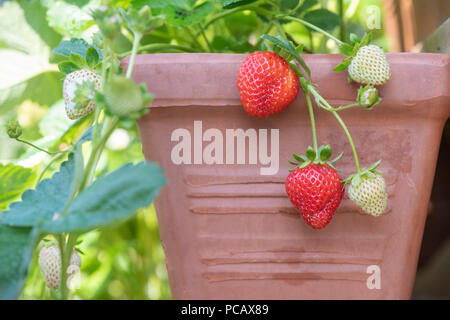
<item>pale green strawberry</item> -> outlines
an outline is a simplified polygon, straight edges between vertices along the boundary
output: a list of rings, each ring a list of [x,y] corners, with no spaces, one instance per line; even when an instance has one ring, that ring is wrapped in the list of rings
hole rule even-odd
[[[375,174],[375,176],[373,177],[362,176],[360,180],[359,184],[354,183],[349,185],[348,189],[348,193],[351,200],[366,213],[375,216],[379,216],[385,213],[387,206],[387,202],[388,198],[385,181],[381,174]]]
[[[348,69],[349,75],[351,79],[359,83],[374,85],[381,85],[385,83],[390,79],[391,73],[389,64],[383,49],[375,45],[367,45],[360,48],[352,59]]]
[[[61,259],[60,250],[58,246],[53,244],[47,245],[47,244],[43,246],[40,252],[38,261],[39,265],[44,277],[45,282],[48,287],[52,289],[58,289],[60,281],[61,265]],[[79,267],[81,266],[81,258],[76,250],[74,250],[71,257],[70,264]]]
[[[63,88],[63,95],[65,104],[65,108],[68,118],[74,120],[80,118],[91,112],[95,109],[95,100],[94,102],[95,91],[100,89],[102,84],[101,77],[89,70],[84,69],[75,71],[67,75],[64,81]]]

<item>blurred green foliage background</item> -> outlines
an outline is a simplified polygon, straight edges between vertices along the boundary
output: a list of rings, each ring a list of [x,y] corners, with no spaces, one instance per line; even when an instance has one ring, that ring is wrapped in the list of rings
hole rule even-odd
[[[89,42],[96,29],[89,14],[90,9],[101,4],[101,0],[29,0],[0,1],[0,124],[2,128],[9,119],[18,119],[24,130],[23,138],[43,147],[53,146],[72,123],[65,115],[62,99],[62,85],[63,75],[52,61],[51,51],[62,40],[78,37],[84,38]],[[72,294],[74,299],[170,299],[171,297],[154,207],[142,211],[122,225],[94,231],[82,236],[80,248],[85,254],[82,258],[81,287]],[[253,46],[261,34],[267,31],[267,24],[252,11],[240,11],[206,28],[206,34],[216,52],[246,52],[256,50]],[[367,28],[368,10],[377,9],[383,22],[380,0],[307,0],[313,8],[326,8],[337,15],[321,22],[329,31],[342,38],[347,38],[350,31],[362,36]],[[134,123],[122,123],[121,129],[116,130],[108,143],[106,152],[100,162],[100,171],[108,172],[129,161],[136,162],[143,160],[139,136]],[[0,163],[13,163],[39,171],[49,163],[50,157],[42,152],[38,152],[8,138],[5,131],[0,130]],[[195,47],[197,41],[204,45],[203,38],[190,37],[190,30],[164,25],[143,38],[143,45],[154,43],[169,43]],[[298,43],[303,43],[308,51],[316,53],[338,52],[335,44],[295,23],[288,23],[284,26]],[[21,297],[25,299],[38,299],[53,298],[52,293],[46,287],[37,265],[37,253],[35,253],[25,288]],[[115,44],[117,51],[125,53],[131,49],[130,39],[125,32]],[[379,30],[374,31],[374,42],[388,50],[382,23]],[[133,3],[150,4],[162,1],[128,0],[112,0],[113,5],[126,7]],[[342,7],[345,30],[341,35],[339,14],[340,2]],[[296,1],[280,0],[285,5],[295,5]],[[219,9],[219,1],[214,1]]]

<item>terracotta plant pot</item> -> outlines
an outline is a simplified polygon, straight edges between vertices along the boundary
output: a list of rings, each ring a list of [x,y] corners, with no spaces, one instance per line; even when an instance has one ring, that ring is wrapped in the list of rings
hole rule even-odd
[[[312,141],[310,124],[303,93],[283,112],[267,118],[257,118],[247,115],[241,105],[236,85],[238,67],[246,56],[234,54],[159,54],[138,56],[133,75],[138,82],[145,82],[155,97],[150,113],[138,121],[144,154],[148,160],[157,161],[164,170],[169,184],[155,202],[173,297],[177,299],[409,299],[412,289],[443,126],[450,113],[450,56],[435,54],[387,54],[392,70],[392,79],[379,90],[383,101],[370,111],[359,108],[340,112],[354,138],[363,168],[382,158],[381,169],[388,184],[389,208],[385,215],[377,218],[362,214],[346,195],[331,222],[324,230],[314,230],[307,226],[286,196],[284,183],[291,167],[287,162],[293,152],[302,153]],[[225,147],[226,129],[253,129],[260,134],[266,129],[269,143],[279,128],[279,171],[273,175],[261,175],[260,168],[268,167],[259,156],[257,164],[251,164],[247,154],[244,164],[206,164],[201,156],[194,159],[195,149],[203,147],[203,152],[211,142],[200,140],[207,129],[217,129],[223,136]],[[312,71],[313,79],[322,95],[334,105],[348,104],[355,100],[358,84],[347,84],[346,73],[335,73],[331,69],[343,59],[341,55],[304,55]],[[328,112],[315,107],[319,144],[331,144],[335,155],[344,150],[344,156],[336,163],[342,178],[355,171],[350,146],[340,126]],[[175,164],[171,157],[174,147],[180,142],[171,140],[184,128],[191,134],[191,164]],[[369,289],[367,282],[370,275],[376,275],[381,287]],[[230,151],[223,147],[223,163]],[[194,121],[201,121],[202,128],[194,128]]]

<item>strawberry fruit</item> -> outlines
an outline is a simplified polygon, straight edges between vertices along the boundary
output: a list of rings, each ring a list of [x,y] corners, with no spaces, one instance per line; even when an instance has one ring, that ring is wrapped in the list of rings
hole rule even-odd
[[[263,117],[275,114],[287,108],[295,99],[299,91],[299,80],[297,75],[291,67],[288,62],[276,53],[270,52],[252,52],[241,65],[239,70],[237,84],[243,106],[249,114],[258,117]]]
[[[308,225],[315,229],[322,229],[330,222],[342,199],[344,194],[344,187],[339,176],[336,172],[331,163],[338,160],[340,156],[331,161],[327,161],[331,154],[331,148],[328,146],[322,146],[319,150],[319,154],[309,147],[306,153],[308,157],[295,155],[294,158],[301,163],[289,162],[298,166],[289,174],[286,180],[286,192],[290,200],[299,211]]]
[[[385,181],[381,173],[376,169],[380,162],[379,161],[367,169],[363,169],[360,173],[353,175],[346,179],[346,181],[351,180],[348,190],[349,198],[366,213],[373,216],[379,216],[386,212],[387,207],[388,197]]]
[[[391,76],[390,67],[383,49],[375,45],[368,45],[360,47],[356,54],[352,59],[348,70],[350,78],[358,83],[374,85],[381,85],[387,82]]]
[[[96,90],[100,90],[102,81],[99,75],[89,70],[84,69],[75,71],[67,75],[64,81],[63,88],[63,94],[67,116],[72,120],[80,118],[91,112],[95,109],[95,103],[94,98]]]
[[[44,245],[39,254],[38,262],[41,270],[43,274],[46,285],[51,289],[57,290],[59,286],[61,269],[62,268],[61,261],[61,257],[60,250],[58,246],[50,243]],[[70,265],[81,266],[81,258],[76,250],[73,250],[72,257],[71,255]]]

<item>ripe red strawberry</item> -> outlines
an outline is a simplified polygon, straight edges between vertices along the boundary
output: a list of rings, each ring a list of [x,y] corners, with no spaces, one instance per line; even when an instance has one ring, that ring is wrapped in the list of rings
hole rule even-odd
[[[326,164],[321,164],[311,163],[302,168],[297,167],[291,172],[286,181],[286,191],[291,201],[300,212],[306,223],[315,229],[322,229],[329,223],[340,203],[344,194],[344,188],[336,171]]]
[[[295,99],[299,91],[299,80],[297,75],[289,65],[289,63],[277,54],[272,52],[252,52],[245,60],[240,67],[238,75],[237,86],[240,93],[242,103],[246,111],[251,115],[259,117],[268,116],[280,112],[289,106]]]

